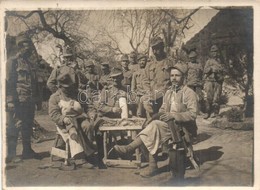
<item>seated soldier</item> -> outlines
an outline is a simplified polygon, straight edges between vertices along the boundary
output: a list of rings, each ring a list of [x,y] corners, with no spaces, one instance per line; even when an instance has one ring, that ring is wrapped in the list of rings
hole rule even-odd
[[[57,76],[58,86],[58,90],[50,97],[49,104],[49,114],[51,118],[56,124],[58,133],[60,134],[65,142],[66,142],[68,139],[72,158],[75,159],[75,163],[79,165],[83,165],[87,168],[93,168],[93,165],[87,162],[87,157],[94,153],[93,149],[86,139],[86,135],[83,133],[83,129],[90,127],[88,126],[84,126],[90,122],[84,122],[88,119],[82,116],[83,111],[85,111],[84,108],[87,109],[85,104],[80,105],[78,101],[78,83],[77,78],[74,73],[69,72],[70,70],[65,69],[61,69],[58,78]],[[78,123],[80,115],[83,121],[80,125],[79,122]]]
[[[116,68],[114,68],[110,74],[110,78],[111,77],[113,81],[112,85],[108,86],[107,88],[103,88],[101,92],[101,103],[99,106],[99,111],[101,114],[103,116],[111,118],[128,118],[128,110],[126,98],[126,93],[123,89],[122,83],[121,82],[123,78],[123,74],[121,70]]]
[[[126,146],[115,145],[114,148],[120,155],[131,153],[138,147],[144,144],[150,153],[149,158],[149,169],[141,172],[140,175],[144,177],[150,177],[154,175],[158,172],[157,159],[157,153],[159,146],[170,139],[174,141],[171,149],[169,152],[170,166],[173,177],[178,180],[184,179],[185,169],[184,165],[185,161],[185,148],[183,143],[185,138],[186,145],[191,148],[191,144],[190,135],[196,135],[197,128],[195,122],[197,111],[197,98],[195,92],[187,86],[183,84],[187,71],[187,66],[179,63],[170,68],[170,75],[171,87],[167,91],[163,99],[163,103],[156,118],[158,120],[154,120],[143,129],[132,143]],[[173,125],[178,127],[178,130],[173,130]],[[174,134],[180,134],[175,136]]]

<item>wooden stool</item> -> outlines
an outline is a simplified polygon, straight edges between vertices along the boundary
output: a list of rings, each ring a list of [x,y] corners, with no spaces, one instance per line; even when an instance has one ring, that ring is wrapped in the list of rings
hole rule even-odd
[[[65,150],[58,148],[57,147],[59,140],[61,139],[63,140],[60,134],[58,133],[56,133],[56,137],[54,141],[53,147],[51,149],[50,157],[51,161],[53,161],[53,157],[56,156],[61,158],[65,158],[64,165],[68,165],[69,153],[70,153],[69,150],[69,143],[68,139],[65,143]]]

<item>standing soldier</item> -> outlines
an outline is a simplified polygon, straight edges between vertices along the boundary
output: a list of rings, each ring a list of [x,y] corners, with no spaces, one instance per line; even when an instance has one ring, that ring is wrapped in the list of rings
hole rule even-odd
[[[29,159],[33,158],[38,159],[41,157],[31,148],[31,142],[32,130],[34,118],[36,101],[39,94],[37,82],[36,70],[36,66],[35,59],[32,59],[33,55],[32,54],[35,49],[32,40],[28,37],[24,35],[19,35],[21,36],[17,36],[16,43],[19,50],[19,54],[13,59],[11,59],[7,66],[7,86],[6,90],[7,100],[7,110],[14,114],[10,119],[14,124],[8,125],[7,132],[7,157],[6,161],[9,162],[20,160],[16,156],[16,149],[19,130],[21,130],[23,150],[22,153],[22,159]]]
[[[79,88],[81,89],[85,89],[86,87],[86,85],[85,85],[88,81],[84,75],[78,68],[78,65],[76,61],[75,60],[72,49],[68,46],[64,46],[63,49],[63,54],[64,62],[61,66],[54,69],[51,74],[47,82],[47,85],[49,89],[50,89],[52,93],[56,92],[58,88],[57,85],[57,77],[61,68],[62,67],[66,67],[71,72],[75,72],[79,81]]]
[[[206,94],[206,97],[205,104],[207,114],[204,118],[206,119],[210,117],[210,114],[212,118],[216,116],[219,112],[219,107],[220,109],[219,103],[219,99],[221,95],[222,91],[222,86],[224,79],[224,67],[223,67],[219,58],[219,50],[217,46],[213,45],[210,50],[211,58],[207,60],[207,61],[204,68],[204,82],[205,80],[204,86],[204,90]]]
[[[92,90],[90,91],[98,90],[99,88],[98,83],[99,77],[95,72],[94,70],[95,66],[93,61],[91,60],[90,60],[85,63],[84,64],[84,74],[85,76],[88,80],[87,87],[88,87]]]
[[[129,55],[125,54],[123,56],[122,54],[121,61],[121,66],[123,74],[123,78],[122,85],[125,91],[127,91],[127,87],[128,87],[130,91],[130,87],[132,78],[132,73],[133,75],[132,71],[129,70],[129,61],[128,56]]]
[[[133,72],[132,73],[136,72],[139,68],[137,61],[138,62],[137,60],[137,56],[136,52],[132,51],[129,55],[129,70]]]
[[[107,88],[108,86],[112,84],[112,80],[110,76],[110,73],[109,62],[105,61],[101,63],[102,74],[100,78],[99,85],[100,83],[100,89],[102,90],[103,88]]]
[[[142,113],[144,109],[143,107],[143,103],[141,100],[142,97],[150,92],[150,83],[148,79],[148,73],[146,67],[147,60],[147,56],[143,54],[139,54],[137,58],[139,66],[139,70],[133,73],[133,76],[131,86],[131,91],[138,97],[135,97],[137,105],[138,105],[137,110],[137,116],[140,117],[142,116]]]
[[[188,67],[187,82],[187,86],[188,86],[195,91],[198,97],[198,101],[199,105],[198,104],[199,110],[200,111],[201,111],[202,99],[203,101],[202,87],[203,69],[202,64],[197,61],[197,55],[196,51],[191,51],[189,54],[190,63],[189,61],[187,65]]]
[[[173,60],[168,59],[164,50],[164,44],[163,40],[159,37],[156,37],[151,40],[151,46],[153,53],[155,57],[153,61],[152,60],[148,66],[147,64],[147,68],[149,73],[149,78],[151,90],[152,91],[151,96],[151,100],[149,103],[145,103],[144,106],[147,112],[149,113],[150,117],[155,113],[158,113],[159,109],[161,106],[163,102],[163,96],[167,89],[170,85],[169,67],[173,64]]]

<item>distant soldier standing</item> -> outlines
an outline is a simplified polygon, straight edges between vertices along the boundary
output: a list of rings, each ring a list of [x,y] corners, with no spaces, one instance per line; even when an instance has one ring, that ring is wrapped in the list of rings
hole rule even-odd
[[[219,50],[217,46],[213,45],[210,50],[211,57],[206,63],[204,69],[204,82],[205,80],[204,86],[204,90],[206,94],[206,98],[205,103],[207,115],[204,118],[206,119],[210,117],[216,117],[216,116],[219,112],[220,105],[219,104],[219,99],[221,95],[222,91],[222,86],[224,79],[224,68],[221,63],[219,57]]]
[[[103,88],[107,88],[108,86],[112,84],[112,80],[110,76],[110,72],[109,63],[108,61],[105,61],[101,63],[102,74],[99,81],[100,85],[100,89],[102,90]]]
[[[142,116],[142,113],[144,109],[141,99],[144,95],[147,95],[150,91],[150,83],[148,79],[148,73],[146,67],[147,60],[147,56],[143,54],[139,54],[137,58],[139,66],[139,70],[133,73],[133,76],[131,86],[131,91],[138,97],[134,97],[136,98],[136,104],[138,105],[137,110],[137,116],[140,117]]]
[[[137,56],[136,52],[132,51],[129,55],[129,70],[133,71],[131,72],[136,72],[139,68],[138,61],[137,60]]]
[[[19,54],[13,59],[11,59],[7,66],[7,86],[6,90],[7,100],[7,111],[11,111],[14,115],[10,119],[14,124],[8,125],[7,132],[7,157],[6,162],[11,162],[20,160],[16,156],[16,149],[19,130],[21,130],[23,150],[22,153],[22,159],[30,159],[32,158],[39,159],[40,157],[31,147],[32,128],[34,125],[35,104],[36,106],[39,91],[37,83],[38,82],[36,72],[36,64],[32,54],[35,49],[33,43],[31,39],[25,35],[21,35],[17,36],[16,43],[19,50]]]
[[[187,86],[188,86],[195,91],[198,97],[198,101],[199,105],[198,104],[199,110],[200,111],[201,111],[202,99],[203,101],[202,87],[203,69],[202,64],[197,61],[197,55],[196,51],[191,51],[189,54],[190,63],[189,61],[187,65],[188,67],[187,82]]]
[[[123,78],[122,85],[125,91],[127,91],[127,85],[130,91],[131,80],[132,82],[132,76],[133,72],[129,70],[129,61],[128,56],[129,55],[125,54],[123,56],[122,54],[121,61],[121,66],[123,74]]]
[[[94,70],[95,66],[93,61],[91,60],[90,60],[84,63],[84,74],[85,76],[88,80],[87,86],[92,90],[98,90],[99,87],[98,86],[99,77],[95,72]]]

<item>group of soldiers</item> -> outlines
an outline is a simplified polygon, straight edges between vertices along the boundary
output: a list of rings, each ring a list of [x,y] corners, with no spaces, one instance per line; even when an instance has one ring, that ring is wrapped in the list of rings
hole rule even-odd
[[[130,117],[146,117],[145,127],[133,142],[125,146],[114,145],[114,149],[120,156],[132,153],[138,146],[145,146],[149,153],[149,167],[139,174],[144,177],[154,176],[158,171],[158,151],[161,146],[165,148],[170,159],[170,166],[173,178],[180,180],[184,178],[187,154],[185,147],[192,149],[192,137],[196,137],[197,133],[196,117],[202,110],[202,102],[205,103],[205,113],[204,118],[215,117],[219,111],[219,98],[221,94],[224,77],[224,69],[219,59],[219,48],[214,44],[210,50],[210,56],[203,69],[203,64],[198,61],[196,51],[191,51],[188,55],[190,60],[188,63],[178,62],[167,56],[164,50],[164,41],[159,37],[153,37],[150,42],[153,55],[150,59],[144,54],[131,53],[122,55],[119,68],[110,68],[111,63],[107,61],[100,62],[102,74],[98,75],[95,71],[95,63],[89,60],[84,63],[84,67],[80,69],[72,49],[68,46],[63,47],[63,62],[61,66],[53,69],[47,82],[47,86],[51,90],[52,94],[49,100],[49,115],[56,125],[57,130],[65,142],[69,141],[71,156],[76,164],[90,168],[94,167],[88,159],[94,152],[98,151],[98,165],[101,169],[105,167],[102,161],[103,155],[103,141],[102,134],[98,129],[102,118],[119,118],[126,119]],[[7,80],[7,110],[12,110],[13,115],[12,120],[13,125],[8,125],[7,134],[7,162],[17,161],[16,150],[18,131],[21,130],[23,146],[22,159],[38,158],[40,156],[32,150],[30,141],[31,137],[37,95],[37,72],[35,65],[30,58],[33,47],[32,40],[25,36],[17,37],[17,43],[20,53],[8,63]],[[93,145],[94,140],[96,145]]]

